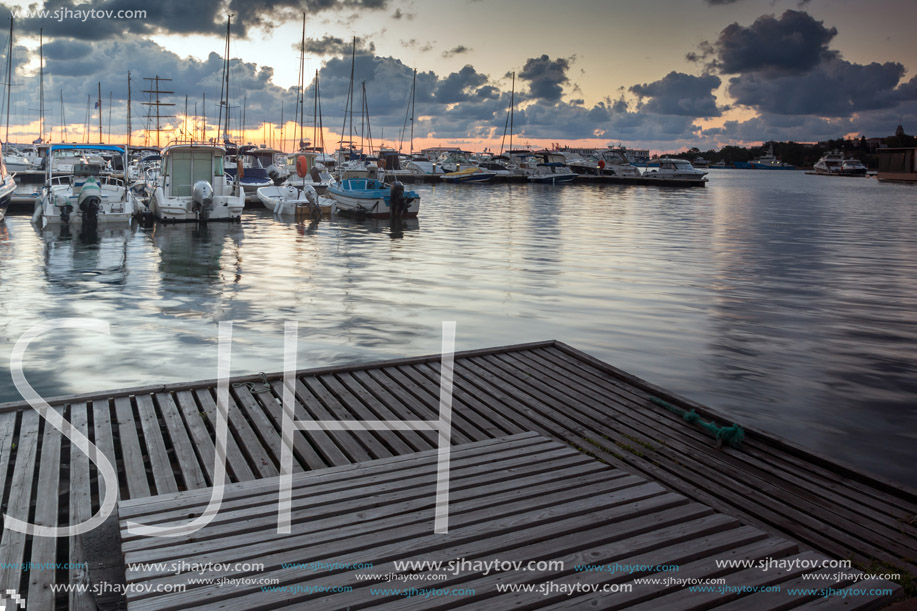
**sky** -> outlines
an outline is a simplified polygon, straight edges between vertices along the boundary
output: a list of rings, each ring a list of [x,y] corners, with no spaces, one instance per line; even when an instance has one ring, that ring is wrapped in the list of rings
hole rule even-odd
[[[45,139],[99,140],[96,100],[101,86],[102,139],[122,143],[126,134],[128,70],[132,75],[132,143],[147,142],[144,76],[168,77],[169,126],[199,132],[207,115],[208,136],[217,136],[227,14],[233,14],[230,72],[231,134],[234,140],[281,144],[290,151],[298,134],[292,119],[298,98],[299,50],[305,12],[305,135],[312,140],[313,76],[318,70],[326,150],[340,141],[351,71],[351,40],[356,37],[354,125],[359,140],[363,82],[373,142],[408,150],[408,108],[413,70],[417,69],[413,146],[456,145],[475,150],[500,148],[512,99],[514,145],[546,146],[554,143],[599,147],[611,144],[670,151],[777,140],[817,141],[841,136],[890,136],[900,122],[910,134],[917,130],[917,39],[912,33],[917,11],[914,0],[655,0],[625,2],[614,0],[423,0],[156,0],[95,0],[85,3],[52,0],[42,3],[0,2],[0,17],[15,13],[9,140],[28,143],[39,136],[39,30],[43,33]],[[121,18],[79,13],[89,11],[146,11],[146,18]],[[5,87],[8,33],[1,33],[4,83]],[[44,19],[29,11],[51,11]],[[176,132],[161,135],[161,145]],[[5,94],[0,115],[5,123]],[[246,132],[241,134],[243,105]]]

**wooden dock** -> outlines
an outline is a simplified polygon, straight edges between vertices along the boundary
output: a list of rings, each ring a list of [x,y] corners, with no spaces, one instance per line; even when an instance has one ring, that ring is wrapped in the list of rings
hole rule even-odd
[[[551,341],[455,354],[452,444],[464,446],[531,432],[562,442],[589,459],[614,468],[615,477],[634,477],[736,521],[743,527],[797,547],[838,559],[849,559],[866,572],[917,574],[917,492],[825,459],[775,437],[748,429],[742,447],[720,449],[704,431],[658,405],[658,400],[695,411],[705,419],[731,424],[718,413],[676,396],[561,343]],[[87,434],[116,467],[125,509],[148,497],[207,490],[213,483],[215,380],[104,392],[48,400],[73,426]],[[0,404],[0,498],[8,515],[46,525],[63,525],[83,520],[98,509],[100,481],[94,465],[25,403]],[[439,355],[370,364],[299,371],[296,388],[296,419],[436,420],[439,400]],[[51,592],[51,584],[94,583],[116,577],[120,552],[116,521],[105,529],[70,540],[35,538],[5,529],[0,540],[0,589],[15,589],[27,599],[30,609],[92,608],[94,603],[117,604],[117,598]],[[235,378],[231,386],[227,467],[231,484],[273,478],[279,474],[282,375]],[[436,447],[435,433],[406,431],[296,433],[294,440],[294,469],[299,473],[322,471],[429,452]],[[886,596],[843,598],[845,608],[867,608],[890,598]],[[69,562],[73,567],[24,571],[16,565]],[[732,600],[732,606],[763,600],[756,594]],[[588,608],[606,608],[609,600],[598,598]],[[837,589],[862,586],[844,581],[831,585]],[[841,598],[820,601],[829,608]],[[673,597],[670,608],[685,608]],[[136,543],[124,542],[127,554]],[[730,572],[737,581],[741,570]]]

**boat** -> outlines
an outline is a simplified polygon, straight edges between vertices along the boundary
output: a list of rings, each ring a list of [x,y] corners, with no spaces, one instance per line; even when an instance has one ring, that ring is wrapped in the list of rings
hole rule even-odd
[[[571,182],[576,179],[577,174],[571,171],[565,164],[558,162],[548,162],[536,164],[535,172],[527,177],[530,182],[542,184],[566,184]]]
[[[843,160],[841,172],[846,175],[855,176],[865,176],[867,173],[867,168],[860,160],[853,158]]]
[[[262,164],[262,156],[257,154],[258,148],[250,145],[237,148],[236,155],[227,155],[227,165],[224,172],[232,178],[233,182],[240,184],[243,191],[244,201],[249,202],[257,202],[257,189],[274,185],[274,181],[269,174],[269,169]]]
[[[394,204],[395,217],[412,218],[419,215],[420,197],[415,191],[405,191],[402,183],[396,181],[391,187],[377,180],[371,179],[353,178],[343,180],[329,187],[328,192],[336,203],[336,214],[373,218],[391,218]]]
[[[709,161],[705,158],[701,156],[697,156],[691,164],[696,168],[705,168],[709,167]]]
[[[702,183],[708,180],[706,177],[707,171],[696,169],[689,161],[675,158],[660,158],[658,161],[659,167],[650,169],[643,174],[644,179],[655,181],[667,181],[690,182]]]
[[[728,167],[724,159],[709,165],[710,170],[711,169],[727,169]]]
[[[12,176],[8,170],[3,159],[0,157],[0,223],[4,220],[8,206],[11,200],[12,196],[16,189],[16,184]]]
[[[264,187],[257,190],[257,196],[267,209],[276,215],[294,215],[298,217],[331,216],[334,208],[334,199],[319,197],[315,189],[308,185],[298,187],[288,184],[281,186]]]
[[[329,186],[336,181],[321,159],[328,157],[317,151],[307,150],[295,153],[289,156],[287,162],[289,176],[283,184],[301,188],[307,186],[311,187],[319,194],[326,192]]]
[[[120,158],[119,167],[124,168],[126,164],[126,153],[122,147],[111,145],[57,144],[50,147],[47,177],[33,216],[33,221],[43,227],[52,224],[75,224],[113,222],[129,222],[136,212],[136,199],[122,177],[104,173],[104,165],[97,160],[105,159],[105,152],[109,158]],[[55,175],[54,153],[64,153],[80,161],[73,162],[69,173]]]
[[[748,163],[751,169],[782,170],[796,170],[795,166],[780,161],[775,157],[772,144],[770,145],[767,152],[763,155]]]
[[[242,188],[233,183],[224,168],[225,150],[219,146],[200,143],[185,143],[167,146],[162,153],[162,173],[151,200],[151,208],[154,215],[162,221],[226,221],[239,220],[244,206],[244,194]]]
[[[838,150],[834,150],[827,153],[818,160],[814,165],[815,174],[840,174],[843,167],[844,158],[842,153]]]
[[[476,166],[464,168],[456,171],[446,173],[441,175],[441,180],[450,183],[481,183],[490,181],[496,176],[496,172],[483,169]]]

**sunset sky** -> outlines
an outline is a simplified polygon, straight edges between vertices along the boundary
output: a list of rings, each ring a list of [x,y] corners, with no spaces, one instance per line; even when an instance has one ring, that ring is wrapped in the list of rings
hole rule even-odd
[[[900,122],[910,134],[917,130],[917,37],[913,36],[917,4],[911,0],[792,0],[652,0],[645,2],[574,0],[564,3],[535,0],[288,0],[280,1],[98,0],[84,5],[55,0],[30,8],[49,10],[146,10],[146,19],[84,19],[60,13],[44,19],[27,16],[28,2],[2,4],[2,15],[16,10],[10,141],[27,143],[38,137],[38,31],[44,29],[45,138],[61,139],[61,96],[69,140],[83,141],[89,95],[94,106],[101,81],[104,139],[122,142],[126,131],[127,71],[133,72],[133,143],[144,141],[143,76],[171,77],[173,112],[182,115],[187,94],[190,114],[203,115],[202,94],[206,94],[209,135],[216,135],[226,17],[233,13],[230,105],[245,108],[246,140],[260,143],[267,132],[279,144],[281,107],[289,120],[295,107],[303,10],[306,14],[307,80],[319,69],[327,149],[339,140],[350,73],[350,40],[358,36],[355,113],[360,111],[360,83],[365,81],[374,143],[399,144],[414,67],[418,70],[414,146],[458,144],[471,149],[499,147],[511,94],[511,72],[516,72],[515,144],[547,145],[554,142],[596,146],[617,143],[660,151],[788,139],[811,141],[857,134],[889,136]],[[98,141],[98,110],[91,108],[91,140]],[[8,38],[5,32],[1,36],[5,83]],[[230,130],[238,135],[242,119],[235,109]],[[293,146],[292,122],[284,130],[288,150]],[[306,114],[312,113],[312,90],[306,93]]]

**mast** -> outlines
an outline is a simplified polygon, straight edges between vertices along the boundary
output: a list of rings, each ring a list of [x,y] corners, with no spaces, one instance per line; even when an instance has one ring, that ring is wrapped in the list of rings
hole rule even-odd
[[[205,91],[202,95],[202,110],[203,116],[201,136],[201,141],[206,142],[207,117],[206,108],[206,95]]]
[[[102,115],[103,109],[101,99],[101,85],[98,81],[98,96],[97,100],[99,111],[98,119],[99,121],[99,144],[103,143],[104,138],[103,138]]]
[[[511,95],[510,118],[510,150],[512,150],[512,146],[514,126],[514,94],[515,72],[512,72],[512,90]]]
[[[352,115],[353,99],[353,89],[355,62],[355,46],[356,38],[354,35],[352,50],[352,61],[349,86],[345,108],[344,121],[341,134],[343,149],[343,140],[347,124],[348,113],[350,116],[350,131],[349,140],[351,152],[353,148],[353,119]]]
[[[304,123],[303,119],[304,115],[304,74],[305,62],[304,58],[306,25],[306,15],[304,11],[303,16],[302,37],[300,59],[299,86],[299,97],[298,101],[299,109],[299,139],[296,150],[301,150],[304,143]]]
[[[129,150],[131,142],[131,78],[131,74],[129,70],[128,75],[128,86],[127,109],[127,146]]]
[[[109,96],[109,107],[108,126],[109,140],[113,139],[112,138],[112,128],[111,124],[112,118],[112,91],[110,91]]]
[[[154,107],[156,114],[156,129],[152,130],[148,127],[147,132],[156,131],[156,146],[160,148],[160,132],[164,130],[161,127],[161,120],[165,118],[171,118],[173,115],[161,115],[161,107],[166,106],[175,106],[175,103],[160,102],[160,94],[173,94],[174,91],[160,89],[160,82],[171,82],[172,78],[164,78],[157,75],[154,77],[144,77],[144,79],[150,82],[149,89],[142,92],[149,94],[149,102],[142,102],[143,105],[148,106],[148,125]]]
[[[320,142],[321,151],[324,153],[324,143],[323,130],[322,113],[320,91],[319,71],[315,70],[315,95],[317,108],[318,126],[318,138]],[[313,139],[313,147],[319,144]]]
[[[411,105],[410,148],[410,152],[413,157],[413,147],[415,108],[416,86],[416,75],[417,71],[415,66],[414,70],[412,83],[411,98]]]
[[[229,66],[230,44],[231,22],[231,14],[227,16],[227,29],[225,45],[223,69],[223,77],[221,81],[220,115],[218,122],[218,130],[223,128],[223,137],[221,141],[228,139],[229,125]],[[226,107],[225,120],[224,125],[223,112],[224,105]]]
[[[40,81],[39,94],[40,98],[39,109],[40,118],[39,125],[40,132],[39,136],[41,141],[44,142],[44,117],[45,113],[44,102],[43,77],[43,27],[40,31]]]
[[[12,54],[13,44],[13,17],[11,13],[10,20],[10,33],[9,48],[7,62],[7,83],[6,116],[6,133],[4,141],[8,146],[9,142],[9,131],[10,109],[10,104],[12,65],[13,58]]]
[[[90,133],[91,111],[91,94],[87,94],[87,109],[86,116],[85,133],[84,131],[85,139],[85,143],[89,144]]]
[[[67,138],[66,123],[64,105],[63,99],[62,90],[60,90],[60,101],[61,123],[61,142],[66,142]]]

